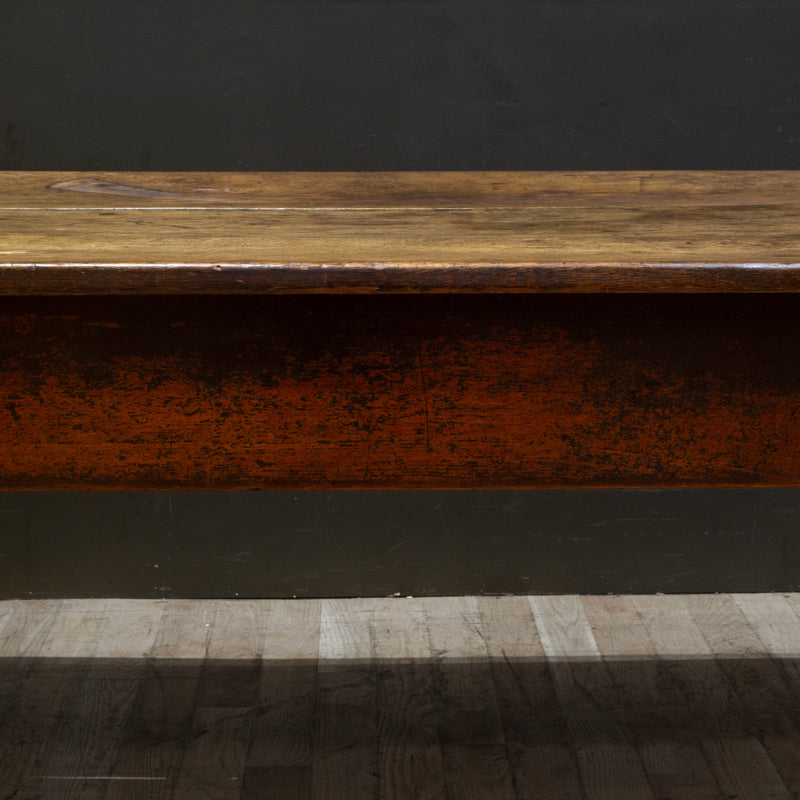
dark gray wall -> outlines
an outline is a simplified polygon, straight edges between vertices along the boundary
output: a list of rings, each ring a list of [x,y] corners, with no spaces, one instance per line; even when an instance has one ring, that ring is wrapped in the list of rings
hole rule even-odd
[[[394,1],[141,0],[137,2],[5,0],[0,9],[0,167],[7,169],[321,170],[444,169],[800,169],[800,5],[794,0],[772,2],[568,0],[429,2]],[[109,595],[175,596],[406,594],[547,591],[684,591],[800,589],[800,492],[792,490],[720,490],[716,491],[139,494],[0,494],[0,596]]]
[[[121,595],[126,596],[319,596],[555,592],[757,591],[800,589],[800,539],[797,532],[800,496],[796,490],[564,491],[265,493],[0,494],[0,594],[7,596]]]
[[[272,0],[115,0],[3,0],[0,44],[0,123],[7,136],[0,166],[25,169],[245,169],[249,170],[790,168],[800,166],[800,10],[796,1],[734,2],[727,0],[527,0],[402,1]]]

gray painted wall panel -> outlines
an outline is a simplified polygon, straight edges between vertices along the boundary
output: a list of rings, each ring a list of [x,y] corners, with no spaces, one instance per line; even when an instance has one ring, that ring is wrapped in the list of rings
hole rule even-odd
[[[792,489],[758,490],[365,492],[131,493],[0,493],[0,596],[138,596],[142,597],[420,595],[480,593],[577,592],[607,593],[800,590],[800,538],[798,534],[798,492]]]

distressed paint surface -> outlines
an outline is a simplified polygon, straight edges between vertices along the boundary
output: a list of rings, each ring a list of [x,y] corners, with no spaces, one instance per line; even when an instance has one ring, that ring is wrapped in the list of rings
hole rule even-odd
[[[790,296],[484,296],[455,297],[125,297],[3,298],[0,307],[0,480],[3,489],[86,489],[398,488],[761,485],[795,485],[800,482],[800,365],[787,344],[800,336],[800,317]]]

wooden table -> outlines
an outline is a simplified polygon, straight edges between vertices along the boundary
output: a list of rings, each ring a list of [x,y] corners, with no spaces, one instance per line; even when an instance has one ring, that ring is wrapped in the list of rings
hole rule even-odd
[[[800,173],[236,173],[40,173],[0,172],[0,487],[4,489],[152,489],[784,486],[800,484],[800,303]]]

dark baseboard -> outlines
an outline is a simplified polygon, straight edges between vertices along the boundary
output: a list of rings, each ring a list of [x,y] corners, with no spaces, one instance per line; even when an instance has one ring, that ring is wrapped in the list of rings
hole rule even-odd
[[[287,597],[387,595],[453,595],[487,593],[647,593],[785,591],[800,589],[800,489],[720,489],[716,490],[473,491],[171,493],[0,493],[0,593],[4,597]]]

